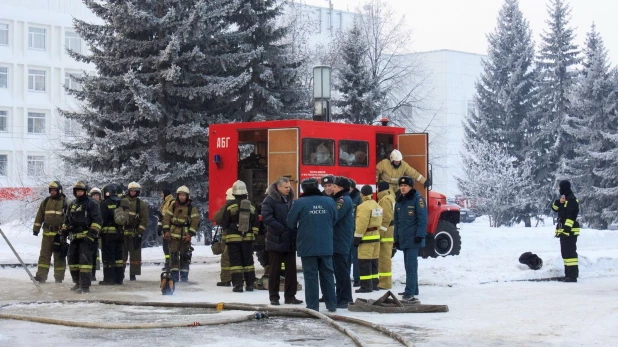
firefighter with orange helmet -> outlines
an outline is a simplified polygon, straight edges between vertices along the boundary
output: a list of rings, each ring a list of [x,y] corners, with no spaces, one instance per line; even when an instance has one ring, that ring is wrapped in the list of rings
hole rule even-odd
[[[376,182],[384,181],[389,183],[391,191],[394,193],[398,192],[398,179],[401,177],[406,176],[410,177],[424,185],[425,189],[431,185],[431,181],[427,178],[423,177],[419,172],[403,160],[403,156],[399,150],[393,150],[390,155],[390,159],[384,159],[377,164],[376,169]]]

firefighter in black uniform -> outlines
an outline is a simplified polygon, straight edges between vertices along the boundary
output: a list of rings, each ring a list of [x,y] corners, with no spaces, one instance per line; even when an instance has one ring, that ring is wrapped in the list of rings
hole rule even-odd
[[[255,279],[255,273],[253,257],[253,245],[255,238],[255,234],[259,231],[258,224],[258,217],[255,207],[251,205],[247,211],[243,211],[243,200],[247,199],[248,194],[245,183],[241,181],[236,181],[232,187],[232,193],[235,199],[226,203],[226,207],[223,214],[221,226],[227,234],[226,239],[230,263],[230,271],[232,275],[233,292],[243,292],[243,281],[245,283],[247,291],[253,291],[253,287]],[[241,219],[243,213],[249,213],[248,220],[241,223]]]
[[[65,222],[62,228],[64,236],[68,234],[71,240],[68,257],[69,268],[75,286],[70,289],[79,293],[88,293],[91,282],[91,274],[93,263],[93,254],[96,246],[95,241],[101,228],[102,221],[99,204],[95,202],[87,195],[86,186],[82,181],[77,181],[73,188],[73,193],[76,199],[68,206],[68,210]]]
[[[580,225],[577,219],[579,211],[579,202],[571,190],[571,185],[569,181],[564,180],[559,183],[559,192],[561,197],[553,202],[552,209],[558,213],[558,222],[556,228],[556,235],[560,240],[561,252],[564,263],[565,273],[564,282],[576,282],[579,274],[578,265],[577,242],[577,238],[580,233]]]
[[[114,212],[117,208],[121,208],[121,200],[118,194],[121,189],[117,186],[112,184],[104,187],[103,192],[104,199],[101,203],[101,214],[103,223],[101,230],[103,268],[103,281],[99,281],[99,285],[106,285],[123,284],[123,280],[124,266],[122,257],[124,244],[123,227],[115,223]]]

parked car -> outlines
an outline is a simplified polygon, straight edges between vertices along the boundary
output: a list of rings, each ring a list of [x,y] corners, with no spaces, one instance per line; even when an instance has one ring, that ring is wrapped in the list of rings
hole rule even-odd
[[[460,208],[460,221],[463,223],[470,223],[474,222],[476,218],[476,214],[472,211],[466,208],[464,208],[453,202],[447,202],[447,205],[456,206]]]

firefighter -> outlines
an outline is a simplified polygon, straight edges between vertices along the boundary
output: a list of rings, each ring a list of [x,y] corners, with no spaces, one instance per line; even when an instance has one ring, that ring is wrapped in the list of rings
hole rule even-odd
[[[379,278],[378,289],[392,289],[392,265],[391,258],[393,246],[394,223],[393,223],[395,199],[389,188],[389,184],[386,182],[380,182],[378,185],[377,193],[378,203],[383,210],[382,223],[380,227],[380,247],[378,263],[378,272]]]
[[[378,260],[380,249],[380,227],[382,223],[383,210],[376,201],[372,200],[373,191],[372,187],[368,185],[364,185],[361,189],[361,196],[362,202],[358,207],[356,213],[356,220],[354,236],[354,246],[358,248],[358,252],[360,277],[361,287],[354,292],[359,293],[368,293],[378,289]]]
[[[358,251],[357,247],[350,247],[350,264],[352,268],[352,275],[354,283],[353,282],[353,287],[360,287],[360,279],[358,257]],[[360,191],[356,188],[356,183],[353,179],[349,178],[350,182],[350,197],[353,203],[354,213],[356,212],[356,209],[361,203]]]
[[[255,279],[255,273],[253,257],[253,243],[255,239],[255,234],[259,231],[258,224],[258,216],[255,208],[247,199],[248,193],[244,182],[237,180],[232,187],[233,201],[227,203],[222,217],[222,221],[221,225],[227,233],[226,240],[226,244],[230,261],[230,268],[234,292],[243,292],[243,280],[247,291],[253,291],[253,287]]]
[[[376,169],[376,182],[384,181],[389,183],[392,193],[395,193],[399,191],[398,182],[399,177],[408,176],[423,184],[426,189],[431,185],[431,181],[427,178],[423,177],[420,173],[404,161],[401,152],[398,150],[393,150],[390,155],[390,159],[384,159],[377,164]]]
[[[35,279],[40,283],[45,283],[48,276],[52,254],[54,258],[54,277],[56,283],[61,283],[64,279],[66,267],[66,239],[62,239],[60,232],[65,216],[67,204],[67,197],[63,194],[61,184],[57,181],[53,181],[48,185],[49,197],[45,198],[41,203],[38,210],[33,227],[33,235],[38,236],[42,225],[43,229],[43,235]],[[65,252],[62,251],[65,247]]]
[[[221,255],[220,264],[221,269],[220,272],[220,282],[217,282],[216,286],[224,286],[228,287],[231,286],[232,276],[231,277],[229,254],[228,249],[226,245],[227,230],[221,230],[221,243],[222,251]],[[235,200],[234,196],[232,194],[232,188],[230,187],[226,192],[226,203],[215,214],[214,219],[216,224],[220,226],[222,222],[223,214],[227,207],[229,203]]]
[[[337,218],[333,230],[333,263],[336,287],[337,308],[347,308],[348,303],[353,302],[351,282],[350,281],[350,249],[352,246],[354,231],[354,207],[352,201],[349,196],[350,182],[346,177],[339,176],[335,178],[333,190],[335,203],[337,208]]]
[[[192,253],[191,238],[196,235],[200,217],[198,209],[192,205],[192,201],[190,198],[190,190],[185,186],[180,186],[176,192],[177,198],[170,205],[166,212],[163,225],[164,237],[169,243],[170,261],[170,270],[172,278],[175,283],[179,281],[184,282],[188,282],[189,268]]]
[[[73,188],[73,192],[75,199],[68,207],[63,229],[63,236],[69,235],[71,241],[68,254],[68,262],[72,279],[75,284],[70,290],[80,293],[88,293],[91,282],[91,275],[93,264],[93,259],[92,255],[96,246],[95,241],[101,228],[102,221],[99,204],[93,201],[87,194],[86,185],[81,181],[77,181]]]
[[[163,236],[163,222],[165,214],[173,202],[173,198],[171,190],[168,188],[164,188],[161,192],[161,197],[163,201],[160,207],[158,215],[158,221],[157,232],[158,236]],[[162,246],[164,254],[164,264],[163,271],[169,272],[169,257],[170,259],[169,250],[169,242],[163,237]]]
[[[305,284],[305,299],[308,309],[319,311],[319,292],[321,287],[324,296],[326,307],[330,312],[336,312],[337,306],[334,280],[333,257],[333,226],[337,220],[337,210],[335,201],[322,195],[318,187],[318,180],[314,178],[302,180],[301,185],[304,194],[294,202],[286,220],[287,226],[295,232],[296,236],[297,254],[301,258]]]
[[[564,263],[565,276],[561,281],[568,282],[576,282],[579,274],[578,266],[577,239],[580,232],[580,225],[577,219],[579,211],[579,202],[571,190],[571,185],[569,181],[564,180],[559,183],[559,189],[560,199],[553,202],[552,209],[558,213],[558,221],[555,234],[560,240],[562,258]]]
[[[137,275],[141,275],[141,247],[143,235],[147,228],[149,219],[147,203],[139,198],[141,187],[137,182],[131,182],[128,186],[128,194],[122,198],[128,201],[129,208],[129,220],[124,231],[124,243],[123,260],[125,267],[128,261],[130,265],[130,281],[135,281]]]
[[[115,217],[117,209],[125,208],[121,204],[121,199],[117,194],[120,188],[112,183],[103,187],[103,195],[104,199],[100,205],[102,221],[101,235],[101,245],[103,264],[103,280],[99,281],[99,285],[122,285],[124,274],[123,251],[124,242],[123,231],[123,226],[117,223],[116,219],[123,217]],[[127,219],[128,213],[123,215]],[[122,201],[126,204],[127,200]]]
[[[100,243],[100,238],[95,239],[95,244],[96,248],[95,248],[93,256],[92,281],[96,281],[96,270],[100,268],[100,258],[99,249],[101,248]],[[100,206],[102,198],[102,193],[100,189],[96,187],[94,187],[90,190],[89,195],[93,201],[97,202]]]
[[[334,183],[335,177],[332,175],[326,175],[321,178],[321,183],[323,190],[323,195],[326,196],[332,197],[334,194],[334,190],[333,192],[334,187]]]
[[[419,294],[418,287],[418,252],[420,248],[425,246],[425,240],[428,217],[426,205],[424,200],[418,191],[413,188],[414,181],[411,177],[405,176],[399,179],[400,195],[396,200],[394,215],[394,247],[403,251],[404,255],[404,264],[406,272],[406,284],[405,291],[402,293],[403,299],[412,302],[419,302],[414,296]]]

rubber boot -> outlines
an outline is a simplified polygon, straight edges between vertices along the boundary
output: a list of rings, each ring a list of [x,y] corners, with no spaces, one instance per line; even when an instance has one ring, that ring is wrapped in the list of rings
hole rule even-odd
[[[172,281],[173,279],[174,283],[178,283],[179,281],[179,271],[171,271]]]
[[[119,285],[123,285],[124,273],[124,268],[122,267],[115,267],[114,270],[114,284]]]

